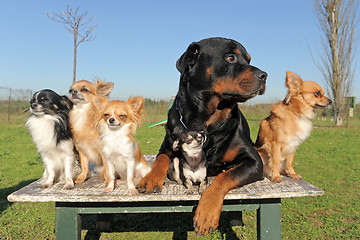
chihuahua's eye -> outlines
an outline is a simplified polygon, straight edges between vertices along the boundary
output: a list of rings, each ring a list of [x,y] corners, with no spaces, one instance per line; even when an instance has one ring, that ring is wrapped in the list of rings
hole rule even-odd
[[[237,61],[237,57],[235,55],[231,54],[232,55],[229,55],[225,58],[229,63],[233,63]]]
[[[85,93],[89,92],[89,90],[85,88],[83,88],[82,87],[81,92]]]
[[[110,117],[110,114],[105,113],[104,116],[106,118]]]
[[[40,103],[45,104],[49,102],[49,100],[48,99],[44,99],[40,101],[42,102]]]
[[[317,97],[321,97],[321,93],[318,91],[316,92],[314,92],[314,96]]]
[[[120,114],[119,117],[120,119],[124,119],[128,116],[124,114]]]

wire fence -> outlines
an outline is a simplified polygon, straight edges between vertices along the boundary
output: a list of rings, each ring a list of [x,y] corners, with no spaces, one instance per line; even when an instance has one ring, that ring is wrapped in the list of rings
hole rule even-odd
[[[34,92],[33,90],[27,89],[15,89],[7,87],[0,87],[0,119],[2,123],[6,122],[10,123],[14,123],[23,122],[24,118],[26,118],[26,112],[29,107],[29,102]]]
[[[28,111],[29,107],[29,102],[32,96],[35,91],[28,89],[17,89],[6,87],[0,87],[0,123],[19,124],[23,124],[25,120],[29,115]],[[240,108],[248,120],[260,120],[269,115],[272,104],[254,104],[256,105],[241,104]],[[316,112],[316,116],[313,121],[315,126],[323,126],[330,127],[334,126],[334,114],[330,106],[329,108],[317,109]],[[161,115],[160,120],[164,120],[167,111],[161,112],[153,110],[159,108],[165,110],[170,103],[162,101],[159,102],[147,99],[145,106],[150,109],[152,114],[148,114],[147,119],[157,122],[159,117],[158,115]],[[344,127],[350,126],[353,127],[360,127],[360,104],[355,104],[350,114],[346,114],[343,124]],[[163,105],[166,107],[161,107]]]

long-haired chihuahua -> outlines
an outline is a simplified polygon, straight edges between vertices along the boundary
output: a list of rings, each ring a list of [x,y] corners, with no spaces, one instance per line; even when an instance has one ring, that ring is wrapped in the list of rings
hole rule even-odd
[[[73,108],[70,112],[70,124],[72,129],[74,144],[79,154],[81,166],[81,173],[75,180],[76,183],[84,182],[88,177],[89,171],[89,162],[94,163],[97,171],[100,173],[100,176],[104,176],[107,186],[108,183],[107,176],[107,166],[102,151],[102,147],[98,130],[95,126],[101,117],[102,109],[108,102],[107,97],[113,89],[114,84],[110,82],[103,82],[98,80],[94,83],[85,80],[81,80],[74,83],[69,91],[70,97],[74,104]]]
[[[297,74],[290,72],[286,72],[286,86],[288,90],[287,94],[284,100],[276,104],[272,107],[270,115],[260,123],[260,128],[255,146],[263,161],[264,165],[264,173],[270,179],[275,182],[282,182],[280,175],[289,175],[294,179],[301,179],[300,175],[296,174],[293,168],[293,160],[297,147],[310,135],[312,128],[312,123],[310,119],[315,117],[314,109],[329,106],[333,102],[324,96],[324,90],[316,83],[312,81],[303,81]]]
[[[115,179],[117,175],[122,179],[127,181],[128,190],[130,194],[135,194],[138,192],[135,188],[137,182],[151,170],[150,164],[145,159],[138,144],[135,140],[135,135],[136,129],[141,120],[144,98],[140,97],[129,98],[128,102],[118,101],[110,101],[105,108],[102,119],[99,122],[98,127],[100,132],[102,144],[108,170],[109,183],[105,191],[109,192],[113,190],[115,186]]]
[[[69,124],[69,112],[72,107],[72,102],[65,96],[60,96],[52,90],[47,89],[36,92],[33,96],[30,102],[30,110],[31,114],[27,119],[25,123],[42,158],[44,164],[45,170],[42,176],[42,187],[45,188],[49,187],[57,180],[64,180],[65,184],[63,188],[70,189],[74,187],[73,178],[74,156],[74,147],[72,139],[72,135]]]

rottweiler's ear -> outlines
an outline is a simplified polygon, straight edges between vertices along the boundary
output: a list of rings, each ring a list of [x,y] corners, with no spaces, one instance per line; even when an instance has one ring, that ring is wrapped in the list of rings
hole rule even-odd
[[[182,56],[177,60],[176,65],[177,68],[180,73],[184,73],[186,69],[191,69],[196,63],[199,55],[200,47],[197,43],[191,43],[186,52],[182,54]]]

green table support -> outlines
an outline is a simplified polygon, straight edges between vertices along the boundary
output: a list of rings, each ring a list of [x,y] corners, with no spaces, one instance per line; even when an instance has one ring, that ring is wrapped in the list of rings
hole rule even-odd
[[[192,212],[195,210],[196,202],[192,201],[173,201],[171,202],[145,202],[117,203],[100,202],[94,203],[78,203],[56,202],[56,225],[55,229],[56,233],[56,239],[63,240],[81,239],[81,215],[88,214],[107,214],[146,213],[170,213]],[[259,199],[255,200],[224,200],[223,212],[231,212],[233,217],[236,212],[240,217],[242,211],[249,210],[257,210],[257,238],[262,240],[267,239],[281,239],[281,203],[280,199]]]

